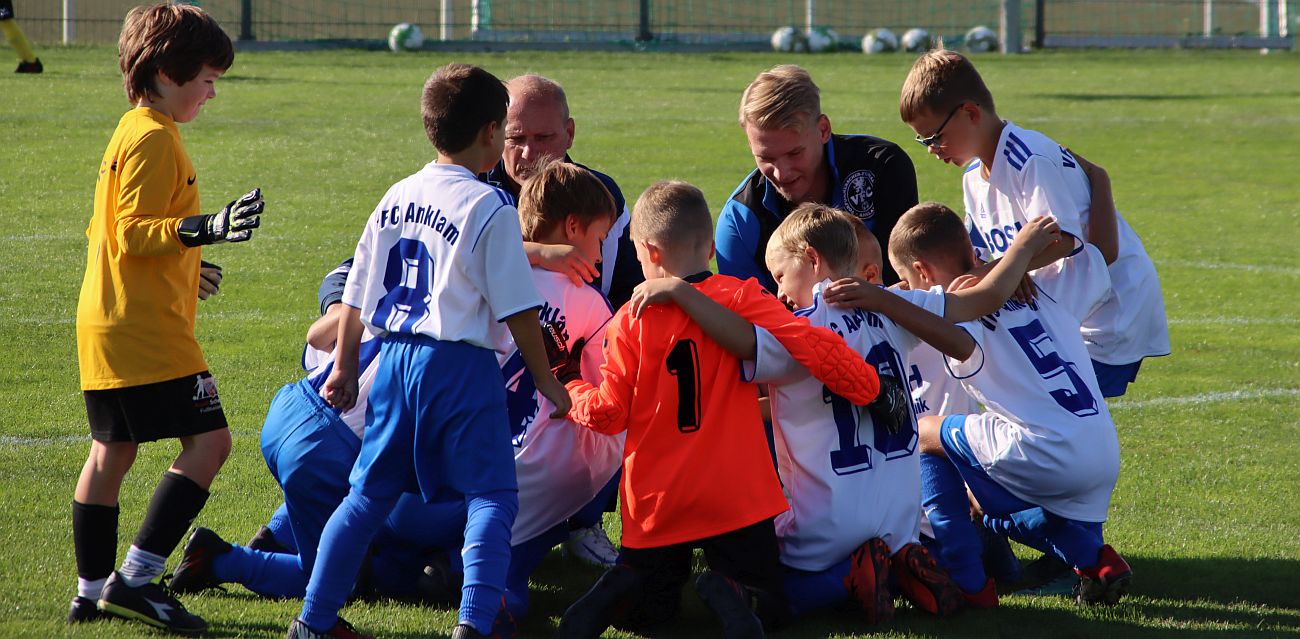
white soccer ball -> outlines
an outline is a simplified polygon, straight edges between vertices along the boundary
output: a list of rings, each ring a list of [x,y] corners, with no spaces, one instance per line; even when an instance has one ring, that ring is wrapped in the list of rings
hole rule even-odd
[[[881,28],[867,33],[862,40],[862,49],[865,54],[874,54],[892,52],[897,51],[899,44],[897,36],[889,29]]]
[[[912,28],[905,32],[900,43],[906,51],[914,53],[923,53],[933,48],[933,38],[926,30],[919,28]]]
[[[388,38],[388,45],[390,49],[395,52],[400,51],[406,51],[418,49],[423,45],[424,38],[422,32],[418,26],[408,23],[400,23],[391,28]]]
[[[839,41],[838,34],[828,27],[815,27],[807,33],[808,47],[809,51],[813,53],[832,52],[838,48]]]
[[[771,43],[773,50],[787,53],[807,51],[807,39],[802,32],[791,26],[785,26],[775,31],[771,38]]]
[[[966,33],[964,40],[966,48],[970,51],[976,53],[983,53],[995,51],[999,48],[998,36],[993,30],[985,26],[975,26]]]

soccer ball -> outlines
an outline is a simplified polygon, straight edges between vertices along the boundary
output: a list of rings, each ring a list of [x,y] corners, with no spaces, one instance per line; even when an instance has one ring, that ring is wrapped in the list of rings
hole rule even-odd
[[[901,44],[905,51],[916,53],[922,53],[930,50],[933,46],[933,38],[926,30],[919,28],[911,28],[902,37]]]
[[[966,34],[964,39],[965,45],[970,52],[981,53],[996,51],[999,45],[997,34],[991,29],[985,26],[976,26],[969,30]]]
[[[862,49],[864,53],[869,54],[892,52],[896,51],[899,45],[898,38],[890,29],[880,28],[867,33],[862,40]]]
[[[786,53],[807,51],[808,46],[807,39],[802,32],[791,26],[785,26],[775,31],[771,38],[771,43],[773,50]]]
[[[808,47],[809,51],[813,53],[832,52],[838,48],[839,39],[837,33],[831,29],[826,27],[815,27],[807,33]]]
[[[394,26],[390,31],[388,38],[388,45],[390,49],[395,52],[419,49],[423,44],[424,39],[421,31],[418,26],[408,23],[401,23]]]

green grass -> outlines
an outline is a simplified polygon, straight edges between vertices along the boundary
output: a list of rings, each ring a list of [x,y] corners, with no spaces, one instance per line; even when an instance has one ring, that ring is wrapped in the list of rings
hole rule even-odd
[[[1114,610],[1079,610],[1063,599],[1006,598],[1003,609],[940,622],[906,610],[891,625],[869,630],[850,614],[818,615],[779,635],[785,637],[861,636],[873,630],[892,636],[1300,636],[1300,317],[1297,313],[1300,137],[1300,56],[1235,52],[1105,52],[978,58],[1004,117],[1044,132],[1110,169],[1120,207],[1160,269],[1174,347],[1174,356],[1149,361],[1129,395],[1112,405],[1121,436],[1123,469],[1113,500],[1107,538],[1129,558],[1137,574],[1133,596]],[[200,305],[199,338],[223,392],[236,446],[199,521],[233,539],[244,539],[271,513],[279,496],[257,449],[257,431],[275,388],[294,379],[303,332],[316,313],[314,293],[320,276],[352,250],[364,219],[387,187],[431,159],[417,113],[420,85],[433,68],[454,56],[332,52],[242,54],[197,122],[182,127],[208,211],[259,185],[269,205],[255,241],[204,252],[226,269],[222,294]],[[42,49],[47,73],[34,77],[0,76],[0,326],[0,637],[151,637],[152,631],[117,623],[68,630],[61,622],[75,582],[68,503],[87,449],[85,415],[78,388],[73,321],[98,162],[125,102],[112,49]],[[550,75],[567,86],[579,130],[573,157],[616,177],[630,198],[659,178],[684,178],[702,187],[716,211],[753,164],[734,116],[740,92],[758,71],[783,60],[775,55],[568,54],[454,55],[506,77],[529,70]],[[905,56],[838,55],[800,58],[818,79],[837,132],[868,132],[901,142],[917,163],[921,197],[960,205],[959,172],[924,157],[897,115],[897,93],[910,61]],[[236,588],[186,600],[212,623],[214,636],[269,637],[280,635],[300,604],[262,601]],[[523,625],[526,636],[548,636],[559,614],[597,575],[555,554],[535,576],[534,613]],[[455,613],[381,602],[349,606],[344,612],[358,627],[389,637],[446,636]],[[129,545],[157,478],[177,449],[173,442],[146,446],[123,489],[121,547]],[[661,637],[708,637],[717,632],[690,595],[684,618]]]

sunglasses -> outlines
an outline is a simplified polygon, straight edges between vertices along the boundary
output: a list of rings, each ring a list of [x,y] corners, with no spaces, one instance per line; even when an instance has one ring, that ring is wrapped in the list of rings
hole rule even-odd
[[[928,148],[937,146],[939,142],[943,130],[956,112],[964,105],[964,101],[954,107],[940,125],[934,134],[927,137],[923,137],[919,134],[915,135],[915,140],[920,144]]]

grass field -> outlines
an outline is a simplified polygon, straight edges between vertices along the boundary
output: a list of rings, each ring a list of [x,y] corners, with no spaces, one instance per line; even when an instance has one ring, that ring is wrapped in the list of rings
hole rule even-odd
[[[1064,599],[1005,598],[1003,609],[940,622],[908,610],[881,628],[865,628],[851,613],[818,615],[778,635],[792,638],[866,635],[1012,637],[1300,636],[1300,312],[1300,254],[1295,243],[1300,207],[1300,56],[1231,52],[1105,52],[978,58],[1004,117],[1049,134],[1111,170],[1120,209],[1141,235],[1160,272],[1174,346],[1174,355],[1148,362],[1129,395],[1111,404],[1122,442],[1122,472],[1113,500],[1107,539],[1128,556],[1136,574],[1133,596],[1112,610],[1080,610]],[[741,90],[758,71],[783,60],[774,55],[570,54],[416,55],[332,52],[241,54],[198,120],[182,128],[208,211],[257,185],[266,193],[267,212],[254,242],[204,251],[226,269],[222,293],[200,306],[198,334],[222,390],[235,449],[198,521],[232,539],[245,540],[277,505],[278,493],[257,449],[257,432],[275,389],[296,379],[303,332],[316,313],[315,290],[321,276],[352,250],[366,215],[390,184],[416,170],[432,157],[417,116],[419,87],[433,68],[453,58],[481,64],[502,77],[535,70],[565,84],[578,125],[574,158],[613,175],[631,199],[655,179],[677,177],[701,185],[715,210],[753,165],[734,114]],[[37,77],[0,76],[0,417],[0,637],[136,637],[154,633],[121,622],[68,629],[61,622],[76,582],[68,503],[89,443],[76,368],[74,320],[98,161],[125,103],[111,48],[46,48],[40,52],[48,71]],[[916,162],[922,198],[960,205],[959,172],[924,157],[897,115],[897,95],[910,59],[842,54],[801,58],[819,82],[836,131],[871,133],[901,142]],[[219,637],[280,637],[299,603],[263,601],[235,588],[186,600]],[[560,613],[598,574],[554,554],[535,576],[533,614],[522,626],[525,636],[549,636]],[[455,613],[381,602],[349,606],[343,613],[358,626],[386,637],[447,636]],[[174,442],[145,446],[123,490],[120,546],[129,545],[157,478],[176,451]],[[717,629],[689,593],[685,616],[662,637],[710,637]]]

